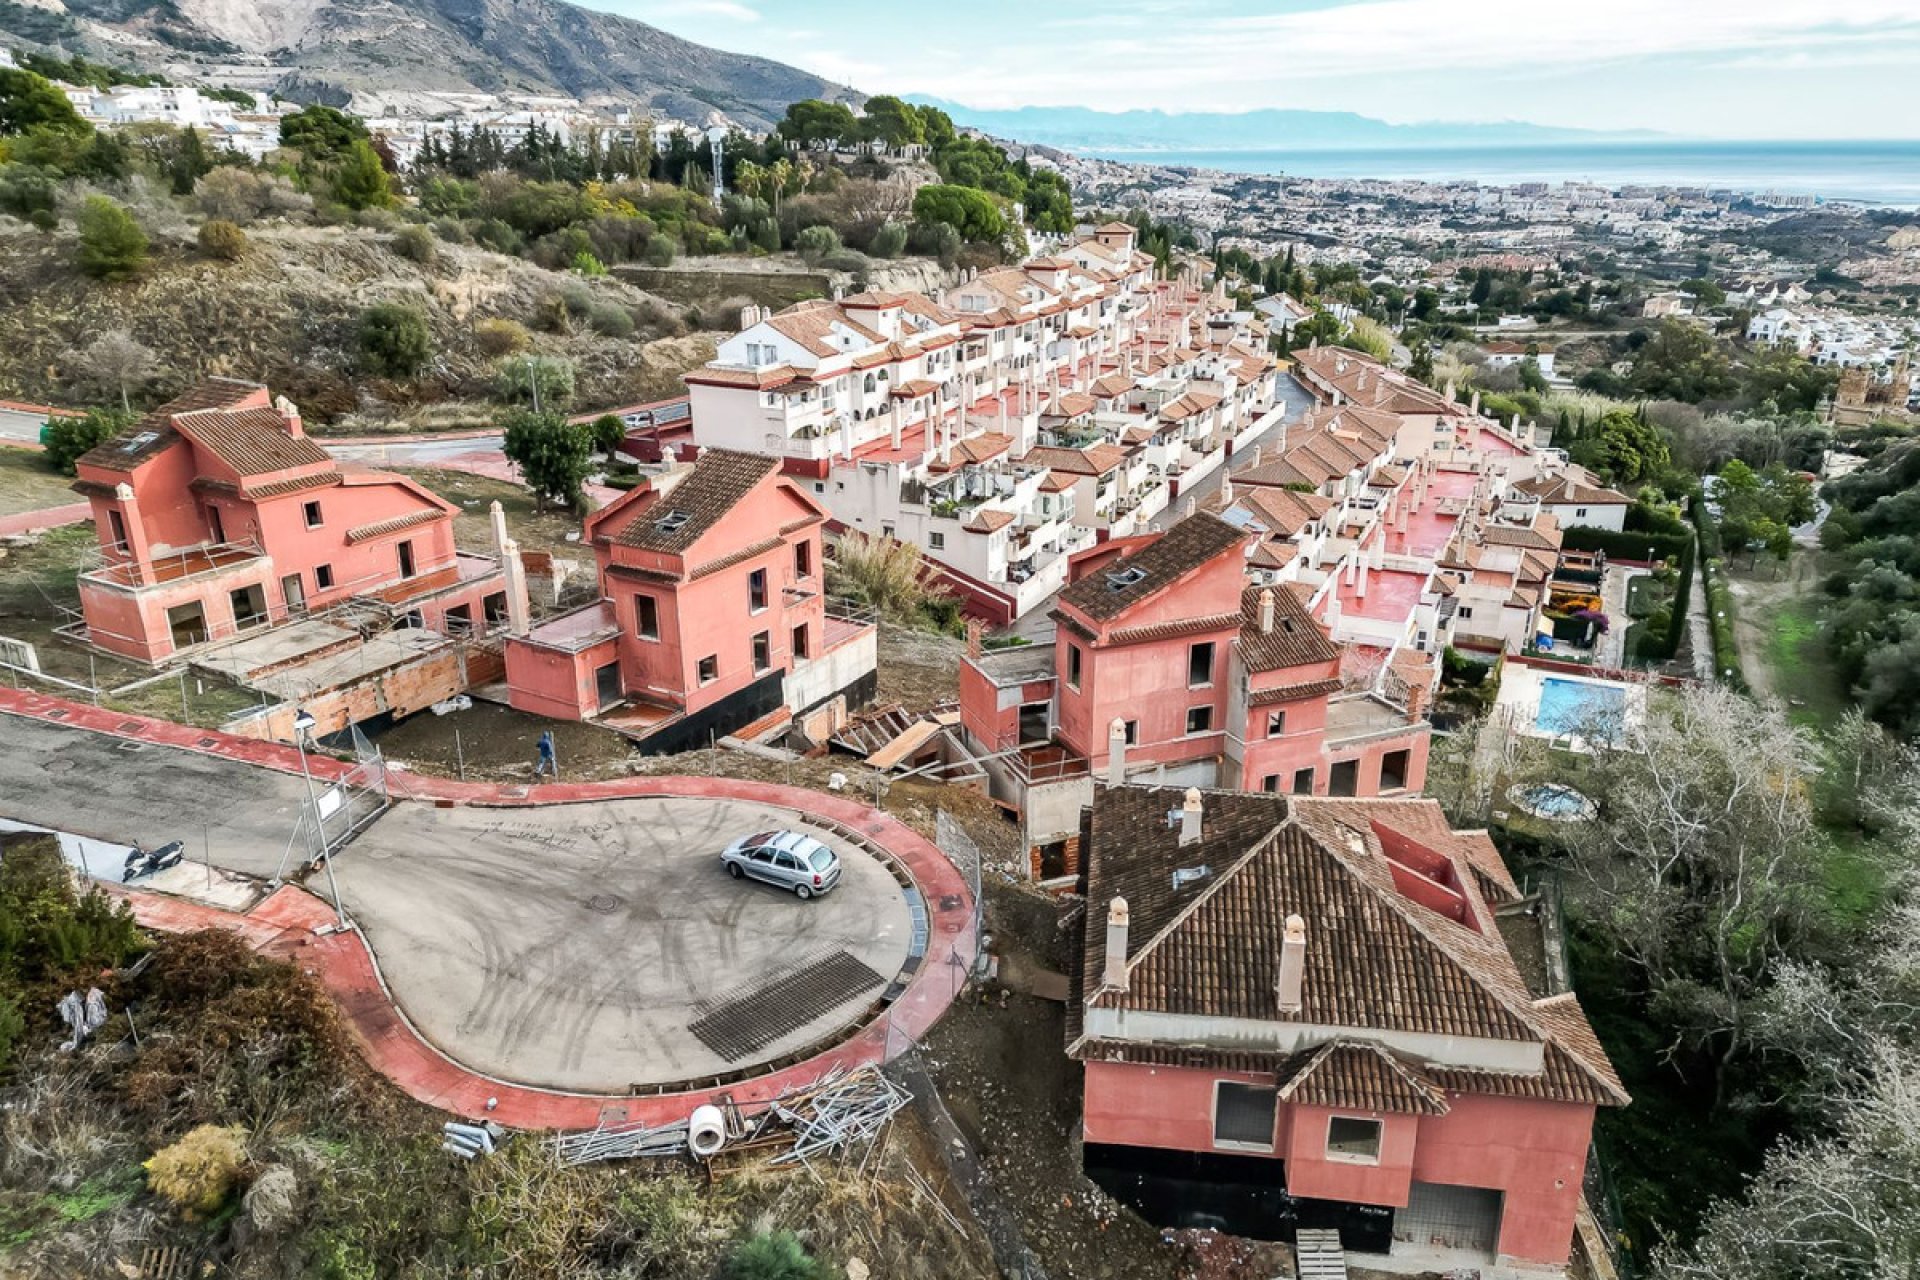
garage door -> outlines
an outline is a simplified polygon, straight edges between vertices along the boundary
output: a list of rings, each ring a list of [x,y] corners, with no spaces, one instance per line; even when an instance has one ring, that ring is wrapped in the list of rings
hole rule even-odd
[[[1394,1241],[1421,1247],[1436,1247],[1481,1252],[1491,1259],[1497,1246],[1502,1199],[1498,1191],[1418,1182],[1411,1183],[1408,1207],[1395,1211]]]

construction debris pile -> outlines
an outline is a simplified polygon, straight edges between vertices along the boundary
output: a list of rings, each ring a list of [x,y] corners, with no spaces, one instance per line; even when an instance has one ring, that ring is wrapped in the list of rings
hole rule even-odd
[[[687,1154],[706,1159],[725,1153],[757,1152],[770,1156],[768,1164],[807,1164],[819,1158],[843,1159],[868,1148],[883,1133],[889,1121],[911,1101],[911,1095],[869,1065],[850,1071],[837,1067],[812,1084],[782,1095],[749,1117],[732,1100],[698,1108],[689,1119],[662,1126],[608,1125],[551,1139],[558,1159],[566,1165]]]

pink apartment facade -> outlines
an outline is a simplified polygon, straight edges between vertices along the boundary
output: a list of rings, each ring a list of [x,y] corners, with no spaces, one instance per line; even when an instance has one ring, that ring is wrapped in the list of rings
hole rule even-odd
[[[1162,1226],[1205,1225],[1256,1238],[1289,1239],[1299,1227],[1337,1228],[1348,1251],[1395,1254],[1430,1271],[1490,1264],[1554,1271],[1568,1262],[1596,1110],[1629,1100],[1574,996],[1528,990],[1497,925],[1526,904],[1485,832],[1452,832],[1433,801],[1282,797],[1129,786],[1100,789],[1083,821],[1088,918],[1069,1016],[1068,1053],[1084,1064],[1083,1148],[1090,1177]]]
[[[1342,653],[1292,590],[1248,585],[1249,531],[1201,512],[1157,535],[1107,542],[1077,558],[1074,580],[1059,597],[1053,617],[1058,625],[1050,656],[1011,650],[968,656],[961,668],[962,725],[973,747],[986,754],[1007,753],[1015,783],[1078,773],[1116,781],[1141,775],[1182,783],[1309,795],[1417,794],[1424,784],[1430,733],[1421,689],[1404,705],[1393,705],[1375,692],[1350,690],[1342,680]]]
[[[750,726],[801,714],[842,696],[855,705],[870,699],[875,679],[875,628],[826,597],[822,539],[827,514],[767,455],[708,448],[695,463],[652,478],[587,519],[584,533],[596,556],[602,599],[508,640],[505,673],[513,707],[556,718],[600,720],[656,751],[685,749]]]
[[[86,642],[147,664],[164,663],[254,631],[350,602],[399,624],[466,636],[505,624],[508,592],[498,561],[457,551],[451,524],[457,508],[405,476],[340,465],[305,435],[297,408],[262,385],[210,378],[79,459],[74,489],[90,499],[101,562],[78,577]]]

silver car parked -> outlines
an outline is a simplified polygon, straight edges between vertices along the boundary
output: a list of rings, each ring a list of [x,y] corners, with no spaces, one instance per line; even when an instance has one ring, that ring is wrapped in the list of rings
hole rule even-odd
[[[795,831],[768,831],[738,838],[723,851],[721,859],[729,874],[736,879],[751,877],[791,891],[804,900],[831,891],[841,878],[841,864],[835,852],[814,837]]]

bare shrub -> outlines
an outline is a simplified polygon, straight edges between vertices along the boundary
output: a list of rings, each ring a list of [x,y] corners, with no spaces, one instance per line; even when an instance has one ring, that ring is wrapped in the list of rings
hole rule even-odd
[[[183,1138],[157,1152],[144,1165],[151,1189],[178,1207],[191,1220],[216,1212],[234,1189],[245,1161],[245,1131],[239,1128],[201,1125],[188,1132]]]

